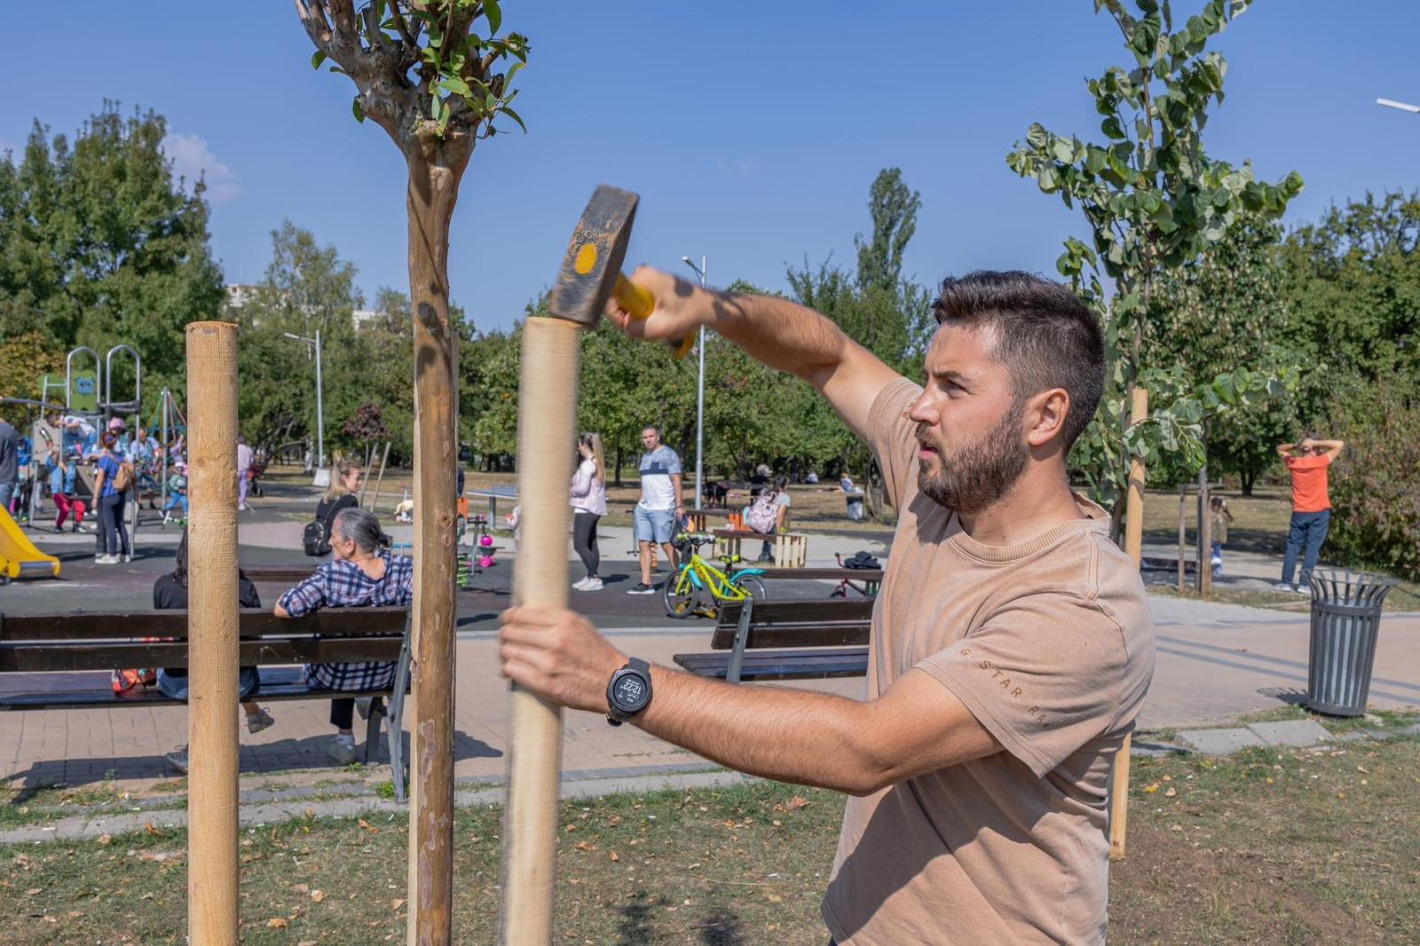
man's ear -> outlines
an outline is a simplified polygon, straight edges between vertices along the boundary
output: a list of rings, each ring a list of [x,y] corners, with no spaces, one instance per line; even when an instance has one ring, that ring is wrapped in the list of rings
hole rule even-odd
[[[1033,448],[1047,447],[1060,438],[1071,406],[1069,394],[1062,388],[1053,388],[1034,395],[1028,400],[1025,415],[1027,445]]]

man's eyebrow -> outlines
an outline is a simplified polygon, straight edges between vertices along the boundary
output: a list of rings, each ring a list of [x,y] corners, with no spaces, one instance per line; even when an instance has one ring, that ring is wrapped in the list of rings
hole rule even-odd
[[[948,369],[946,370],[930,372],[933,377],[940,381],[949,382],[964,386],[968,384],[969,380],[966,376],[955,370]]]

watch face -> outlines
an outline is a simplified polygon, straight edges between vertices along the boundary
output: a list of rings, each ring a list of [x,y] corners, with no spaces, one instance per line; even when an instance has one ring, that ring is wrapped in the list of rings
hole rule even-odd
[[[643,708],[649,697],[649,687],[640,675],[632,672],[626,672],[616,681],[613,687],[613,696],[618,708],[625,712],[635,712]]]

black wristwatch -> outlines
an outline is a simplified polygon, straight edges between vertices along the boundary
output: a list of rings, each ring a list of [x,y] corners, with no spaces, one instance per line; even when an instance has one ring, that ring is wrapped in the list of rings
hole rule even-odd
[[[630,657],[626,666],[616,671],[611,677],[607,690],[608,713],[607,720],[610,725],[619,726],[626,720],[644,710],[650,703],[652,696],[652,687],[649,663],[639,658]]]

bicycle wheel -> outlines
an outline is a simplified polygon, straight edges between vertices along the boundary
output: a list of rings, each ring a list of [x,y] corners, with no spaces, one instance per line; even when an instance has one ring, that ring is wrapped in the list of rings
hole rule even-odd
[[[699,589],[692,580],[688,571],[682,570],[679,574],[668,580],[663,589],[663,600],[666,613],[671,617],[681,619],[687,618],[695,614],[699,601]]]
[[[733,583],[757,601],[763,601],[768,599],[766,587],[758,577],[752,576],[743,576]]]

